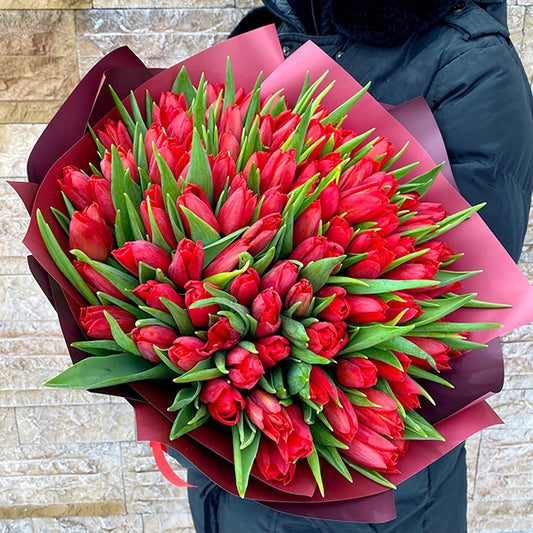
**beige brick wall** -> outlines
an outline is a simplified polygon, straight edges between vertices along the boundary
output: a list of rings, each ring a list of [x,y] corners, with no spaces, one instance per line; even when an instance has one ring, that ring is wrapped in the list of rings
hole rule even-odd
[[[223,39],[246,10],[259,2],[252,0],[0,0],[0,220],[0,533],[125,532],[193,532],[185,491],[169,485],[156,470],[148,446],[136,442],[132,409],[124,400],[86,393],[44,389],[42,383],[66,367],[69,361],[55,315],[28,272],[25,259],[26,252],[20,241],[29,220],[21,203],[6,181],[24,179],[26,158],[42,129],[81,77],[94,62],[118,45],[127,44],[150,66],[168,66]],[[525,326],[505,338],[506,381],[504,391],[490,401],[507,425],[485,430],[468,441],[469,483],[469,519],[471,532],[533,531],[533,360],[529,355],[533,348],[533,325]],[[521,55],[530,80],[533,76],[533,0],[510,0],[509,23],[516,48]],[[533,227],[531,223],[521,261],[523,272],[533,281]]]

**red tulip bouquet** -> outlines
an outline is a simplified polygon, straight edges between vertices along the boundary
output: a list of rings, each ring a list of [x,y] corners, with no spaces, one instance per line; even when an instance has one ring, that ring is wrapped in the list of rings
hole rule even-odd
[[[32,220],[26,243],[42,267],[33,267],[57,308],[76,363],[46,385],[125,395],[136,407],[140,437],[172,445],[227,490],[297,513],[353,520],[368,515],[339,512],[339,501],[358,500],[371,507],[371,498],[416,472],[475,431],[497,420],[480,398],[498,387],[500,367],[489,355],[473,356],[491,338],[527,320],[522,302],[530,289],[479,218],[444,178],[415,140],[357,84],[311,44],[283,62],[274,31],[270,28],[231,40],[157,75],[137,65],[106,80],[116,88],[137,88],[122,101],[115,91],[102,90],[92,107],[89,130],[53,164],[32,181],[44,181],[20,192],[31,196]],[[472,373],[489,369],[483,385],[469,383]],[[510,287],[503,299],[493,280]],[[111,112],[97,114],[104,103]]]

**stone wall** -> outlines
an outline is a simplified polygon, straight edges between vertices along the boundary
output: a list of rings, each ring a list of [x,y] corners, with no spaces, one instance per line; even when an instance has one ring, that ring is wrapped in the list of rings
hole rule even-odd
[[[79,392],[46,389],[41,384],[70,364],[55,314],[28,273],[21,239],[28,222],[27,213],[6,180],[23,180],[28,153],[47,122],[90,66],[113,48],[126,43],[150,66],[168,66],[223,39],[245,12],[255,4],[252,0],[4,0],[0,3],[0,229],[0,533],[119,532],[193,532],[185,491],[169,485],[156,469],[148,446],[136,442],[132,408],[121,399]],[[533,531],[533,390],[533,325],[527,325],[505,338],[506,381],[504,391],[490,401],[507,425],[488,429],[468,440],[469,486],[469,519],[471,532]],[[533,0],[509,1],[509,22],[513,39],[531,80],[533,76]],[[533,225],[529,229],[520,267],[533,281]]]

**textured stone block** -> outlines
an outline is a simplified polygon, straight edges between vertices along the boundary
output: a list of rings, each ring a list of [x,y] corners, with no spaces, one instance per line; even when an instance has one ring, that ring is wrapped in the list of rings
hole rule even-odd
[[[33,533],[32,523],[30,518],[26,518],[24,519],[3,520],[0,524],[0,533]]]
[[[41,533],[91,533],[95,532],[110,533],[141,533],[145,531],[159,532],[157,529],[151,530],[143,530],[143,518],[139,515],[128,514],[123,516],[118,515],[114,516],[88,516],[66,517],[42,518],[34,518],[33,523],[34,531]]]
[[[93,442],[106,441],[111,442],[134,439],[134,417],[133,410],[129,404],[125,402],[117,404],[98,404],[21,407],[17,408],[17,422],[21,443],[34,443]]]
[[[0,180],[0,258],[7,257],[22,257],[28,254],[27,250],[22,243],[23,236],[25,235],[29,222],[29,216],[22,202],[18,197],[10,185],[4,180]]]
[[[492,501],[475,501],[470,504],[468,508],[469,533],[489,533],[530,532],[533,521],[533,506],[530,500],[525,499],[521,501],[504,501],[500,502]]]
[[[0,146],[0,177],[5,178],[9,178],[22,177],[26,176],[26,163],[29,155],[38,138],[44,129],[44,126],[33,124],[0,124],[0,136],[2,139]],[[0,107],[0,117],[6,118]],[[2,187],[2,197],[6,192]]]
[[[123,471],[126,496],[126,504],[129,512],[140,513],[181,513],[186,507],[186,489],[177,487],[169,483],[158,470],[150,448],[147,443],[129,443],[122,443]],[[185,478],[185,471],[176,467],[176,471],[181,478]]]
[[[166,8],[191,8],[195,9],[204,8],[234,8],[234,0],[93,0],[93,9],[106,9],[119,8],[123,9],[142,8],[142,9],[151,8],[165,9]]]
[[[133,9],[125,11],[113,10],[78,11],[76,20],[78,29],[80,66],[81,73],[85,72],[99,59],[110,51],[119,46],[127,45],[149,66],[168,67],[196,53],[205,49],[226,37],[240,19],[242,13],[235,9]]]
[[[73,11],[47,10],[4,10],[0,19],[0,45],[3,53],[0,59],[0,102],[9,115],[3,121],[18,122],[38,122],[35,118],[29,117],[24,108],[25,102],[49,102],[55,108],[59,102],[65,99],[78,81],[78,76],[74,21]],[[41,115],[38,120],[46,118]]]
[[[2,446],[17,446],[19,443],[17,431],[16,419],[15,414],[15,410],[10,407],[5,408],[0,408],[0,435],[2,435]]]
[[[514,342],[503,345],[504,351],[505,378],[504,389],[533,389],[533,359],[530,357],[533,352],[533,342]]]
[[[533,474],[530,467],[533,462],[533,430],[509,429],[505,431],[487,429],[482,433],[476,477],[474,499],[499,500],[521,500],[527,492],[533,485]]]
[[[183,511],[171,513],[143,514],[143,520],[145,531],[150,531],[161,533],[174,533],[178,531],[181,533],[194,533],[194,528],[188,507],[184,507]]]
[[[515,428],[526,429],[533,429],[533,390],[505,390],[490,398],[489,402],[491,406],[503,420],[506,425],[497,427],[496,431],[501,430],[505,432]]]
[[[57,516],[106,514],[117,514],[125,512],[120,467],[120,450],[118,445],[77,446],[72,443],[58,446],[22,446],[18,448],[4,450],[3,465],[0,478],[0,518],[12,518],[28,516]]]
[[[507,16],[508,23],[511,39],[517,51],[520,52],[522,48],[523,37],[523,33],[525,17],[525,12],[526,10],[524,6],[508,6],[508,18]]]
[[[93,0],[3,0],[0,9],[22,9],[26,10],[55,9],[83,9],[90,8]]]

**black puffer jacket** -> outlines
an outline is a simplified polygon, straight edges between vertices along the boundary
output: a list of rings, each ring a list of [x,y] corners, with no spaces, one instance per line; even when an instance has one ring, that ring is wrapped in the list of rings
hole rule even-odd
[[[382,103],[399,104],[421,95],[425,97],[438,123],[446,144],[455,178],[463,195],[473,204],[488,202],[480,213],[516,261],[519,257],[527,224],[533,181],[533,123],[531,91],[519,59],[510,41],[505,22],[505,0],[491,0],[482,5],[473,1],[403,0],[263,0],[266,7],[251,12],[236,29],[235,34],[275,21],[284,52],[287,56],[310,38],[363,85],[372,81],[371,92]]]

